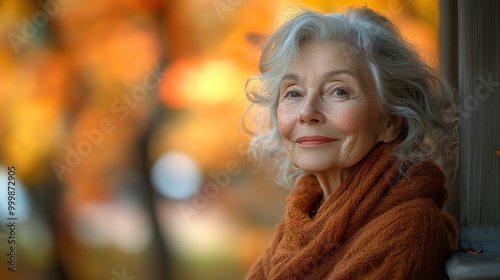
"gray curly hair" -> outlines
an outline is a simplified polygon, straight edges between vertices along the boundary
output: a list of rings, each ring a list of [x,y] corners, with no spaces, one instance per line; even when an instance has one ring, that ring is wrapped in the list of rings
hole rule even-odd
[[[349,46],[349,57],[355,62],[365,63],[376,87],[378,105],[383,113],[393,117],[402,117],[402,125],[399,137],[401,142],[393,151],[394,158],[402,165],[407,162],[421,162],[435,160],[439,158],[456,159],[458,148],[458,140],[457,125],[458,121],[457,104],[453,89],[446,82],[441,80],[437,72],[426,64],[414,49],[398,32],[396,28],[388,19],[365,7],[354,8],[350,7],[343,13],[323,14],[303,9],[289,19],[270,36],[264,46],[260,59],[259,67],[260,73],[249,78],[245,87],[247,97],[252,103],[249,110],[254,106],[261,107],[267,115],[267,129],[259,133],[252,131],[253,137],[249,147],[249,155],[259,163],[270,160],[276,169],[276,182],[286,187],[291,187],[296,178],[304,172],[293,167],[285,151],[277,125],[277,111],[280,82],[286,71],[298,57],[300,46],[309,41],[328,41],[343,42]],[[261,127],[266,124],[256,123]]]

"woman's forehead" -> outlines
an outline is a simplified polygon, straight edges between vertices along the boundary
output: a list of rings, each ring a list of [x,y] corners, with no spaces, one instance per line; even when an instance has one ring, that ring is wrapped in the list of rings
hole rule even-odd
[[[345,74],[353,76],[361,80],[365,74],[364,71],[360,71],[363,67],[360,59],[347,43],[336,41],[311,41],[302,44],[296,57],[284,71],[282,79],[301,80],[304,76],[312,74],[325,78],[331,77],[335,75]]]

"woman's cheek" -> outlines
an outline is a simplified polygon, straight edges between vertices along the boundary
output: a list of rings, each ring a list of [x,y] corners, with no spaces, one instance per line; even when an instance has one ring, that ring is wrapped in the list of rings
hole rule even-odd
[[[366,125],[368,125],[368,119],[369,117],[367,113],[365,108],[360,108],[356,106],[350,106],[337,111],[336,117],[332,118],[336,128],[344,134],[349,135],[357,134],[362,132],[367,129]]]
[[[346,136],[351,134],[356,130],[353,126],[356,122],[351,118],[350,113],[348,110],[346,110],[335,108],[334,112],[336,113],[332,114],[327,115],[327,121],[328,125],[334,127],[335,129],[336,130],[342,134],[346,135]]]
[[[278,129],[284,141],[285,140],[289,140],[290,138],[291,133],[293,129],[293,124],[291,121],[291,116],[290,112],[286,106],[279,106],[278,108],[277,115],[278,125]]]
[[[363,112],[358,112],[344,119],[344,120],[339,128],[346,135],[350,138],[352,142],[350,143],[353,149],[359,152],[372,149],[380,135],[377,130],[380,125],[378,119],[370,114],[367,114],[368,110],[365,109]]]

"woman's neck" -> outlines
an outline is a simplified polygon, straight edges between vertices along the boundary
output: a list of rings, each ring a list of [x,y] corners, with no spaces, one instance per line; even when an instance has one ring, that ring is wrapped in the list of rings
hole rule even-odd
[[[344,168],[324,171],[320,172],[312,172],[317,178],[322,189],[324,196],[325,201],[338,187],[352,172],[354,169],[354,167],[347,167],[349,168]]]

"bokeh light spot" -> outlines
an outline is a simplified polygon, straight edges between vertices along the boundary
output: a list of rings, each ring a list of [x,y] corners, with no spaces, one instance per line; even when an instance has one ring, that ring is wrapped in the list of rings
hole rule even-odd
[[[155,162],[151,171],[151,181],[156,191],[160,194],[166,197],[179,200],[188,198],[194,195],[200,187],[202,181],[199,169],[194,160],[189,156],[180,152],[171,152],[162,156]]]

